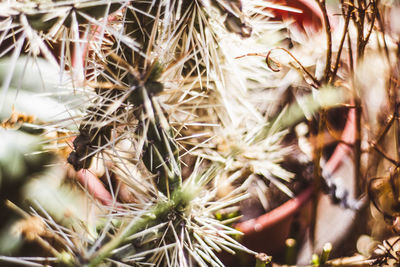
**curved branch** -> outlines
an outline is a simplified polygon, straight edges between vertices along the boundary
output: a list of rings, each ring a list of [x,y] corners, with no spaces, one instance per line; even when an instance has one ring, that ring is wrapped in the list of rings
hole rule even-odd
[[[311,75],[303,65],[291,52],[286,49],[281,47],[277,47],[270,50],[267,54],[266,58],[266,62],[268,66],[271,70],[276,72],[281,70],[277,69],[272,69],[269,63],[269,59],[270,55],[273,50],[282,50],[288,54],[300,67],[305,74],[313,81],[314,85],[314,87],[318,88],[320,86],[320,82],[313,76]],[[279,64],[278,64],[279,66],[281,65]]]
[[[288,54],[300,67],[305,74],[312,80],[314,84],[312,85],[316,88],[320,87],[320,82],[313,76],[312,76],[298,59],[288,50],[279,46],[268,51],[266,55],[262,53],[250,53],[240,56],[235,57],[235,59],[237,59],[249,56],[258,56],[265,57],[266,65],[267,63],[268,68],[274,72],[279,72],[280,70],[281,64],[275,60],[272,60],[270,57],[273,50],[282,50]],[[271,67],[270,60],[274,62],[278,67],[278,68]]]
[[[327,12],[325,0],[316,0],[322,12],[325,26],[325,30],[327,41],[326,63],[323,80],[322,81],[326,82],[330,79],[329,78],[331,71],[332,51],[332,41],[331,28],[329,20],[329,17]]]

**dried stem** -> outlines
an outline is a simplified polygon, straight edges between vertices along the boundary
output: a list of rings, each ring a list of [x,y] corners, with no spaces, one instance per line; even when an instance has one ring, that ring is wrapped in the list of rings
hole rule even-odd
[[[269,51],[268,52],[266,56],[266,62],[269,68],[273,70],[274,71],[279,71],[279,70],[272,68],[269,63],[269,59],[272,51],[275,50],[279,49],[282,50],[288,54],[300,67],[304,72],[314,83],[314,85],[313,86],[317,88],[320,86],[320,82],[312,75],[310,73],[292,53],[286,49],[281,47],[276,47],[278,48],[274,48]]]
[[[348,30],[349,23],[350,21],[352,11],[353,13],[353,9],[351,6],[347,5],[347,11],[345,23],[343,30],[343,32],[338,50],[336,60],[335,65],[330,78],[329,79],[329,83],[333,83],[335,79],[338,69],[340,62],[341,54]]]
[[[321,191],[322,181],[321,164],[320,164],[322,156],[323,143],[324,141],[322,132],[324,131],[326,119],[325,116],[327,112],[323,109],[319,112],[318,131],[315,137],[316,142],[316,146],[313,147],[313,154],[314,170],[313,175],[314,173],[313,187],[314,185],[313,197],[312,212],[311,219],[310,236],[314,246],[315,235],[317,215],[317,210],[319,195]]]
[[[324,72],[324,75],[322,79],[322,82],[328,82],[330,77],[331,70],[332,50],[332,38],[331,27],[328,14],[326,7],[326,1],[324,0],[316,0],[322,12],[324,21],[324,25],[326,36],[327,47],[326,56],[326,64]]]
[[[355,196],[357,197],[360,195],[362,186],[361,175],[361,153],[362,155],[361,146],[361,119],[362,113],[361,100],[357,97],[355,97],[354,101],[356,106],[355,113],[355,121],[356,125],[355,129],[354,146],[354,150],[355,178]]]
[[[382,17],[381,17],[379,9],[376,10],[376,15],[377,19],[380,29],[381,35],[382,33],[382,37],[385,53],[386,57],[389,64],[391,62],[389,54],[389,50],[385,36],[386,35],[384,23]]]

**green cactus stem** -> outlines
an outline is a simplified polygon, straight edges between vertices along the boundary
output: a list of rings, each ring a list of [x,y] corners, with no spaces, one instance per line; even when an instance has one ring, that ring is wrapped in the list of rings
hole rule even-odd
[[[201,187],[197,184],[192,183],[175,191],[170,200],[162,201],[157,204],[147,213],[133,220],[112,239],[98,250],[90,259],[86,267],[94,267],[99,265],[107,258],[112,256],[112,251],[127,242],[129,236],[133,235],[167,220],[172,220],[175,226],[176,225],[176,221],[181,220],[182,216],[190,206],[191,201],[198,195]]]

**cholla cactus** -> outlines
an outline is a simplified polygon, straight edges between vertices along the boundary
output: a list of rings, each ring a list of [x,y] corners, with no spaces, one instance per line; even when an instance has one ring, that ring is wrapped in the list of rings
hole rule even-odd
[[[237,249],[252,253],[230,236],[240,233],[228,226],[235,218],[219,221],[215,217],[216,211],[235,204],[247,196],[241,186],[217,200],[216,181],[226,174],[223,168],[233,171],[244,166],[239,160],[255,156],[253,171],[266,176],[268,171],[273,175],[288,179],[292,176],[278,166],[282,153],[273,154],[282,134],[277,134],[256,144],[271,147],[253,155],[245,151],[236,159],[237,167],[198,160],[187,179],[182,175],[183,155],[189,154],[210,159],[214,151],[205,149],[221,129],[240,127],[243,131],[237,136],[239,145],[252,146],[255,136],[247,130],[257,125],[264,127],[267,123],[261,113],[245,98],[248,74],[237,77],[241,70],[232,60],[226,38],[232,38],[237,45],[253,31],[257,34],[265,30],[266,22],[260,22],[266,3],[258,1],[191,1],[10,1],[1,3],[2,15],[0,44],[2,56],[9,55],[10,70],[3,80],[3,95],[9,90],[17,60],[23,51],[36,61],[40,55],[59,72],[58,87],[70,89],[78,98],[65,104],[70,118],[44,122],[36,121],[37,126],[47,131],[68,134],[57,139],[71,140],[72,149],[64,159],[75,169],[71,171],[81,182],[82,187],[94,198],[86,208],[87,216],[74,214],[68,224],[61,226],[46,209],[46,203],[35,201],[35,211],[25,217],[41,227],[30,239],[36,241],[54,257],[45,259],[50,262],[72,266],[125,265],[153,264],[159,266],[223,265],[215,253],[225,250],[232,253]],[[272,169],[260,169],[260,164],[269,163]],[[19,227],[19,232],[26,235],[25,227]],[[239,176],[231,176],[229,181],[233,182]],[[251,29],[251,20],[258,26]],[[53,91],[53,97],[61,94]],[[56,150],[62,149],[57,142]]]

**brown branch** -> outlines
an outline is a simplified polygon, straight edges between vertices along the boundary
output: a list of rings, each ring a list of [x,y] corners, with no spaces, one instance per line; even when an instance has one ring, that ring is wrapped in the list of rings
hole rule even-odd
[[[304,73],[314,82],[314,85],[317,89],[320,85],[320,82],[313,76],[307,71],[307,70],[301,63],[291,52],[286,49],[281,47],[276,47],[278,48],[274,48],[269,51],[266,57],[266,61],[268,66],[270,67],[268,62],[269,60],[270,55],[273,50],[277,50],[278,49],[282,50],[287,53],[290,57],[292,57],[294,61],[298,64]]]
[[[377,14],[376,14],[378,22],[382,35],[383,45],[384,43],[385,54],[389,64],[390,64],[390,60],[389,51],[385,36],[385,30],[384,23],[380,14],[380,13],[379,9],[376,10]]]
[[[363,43],[363,51],[365,48],[366,44],[367,44],[372,33],[374,27],[375,21],[377,15],[377,11],[378,7],[377,8],[378,2],[380,0],[371,1],[373,2],[373,9],[372,16],[370,24],[370,28],[369,29],[366,37],[364,38]]]
[[[378,145],[373,142],[370,142],[370,146],[384,158],[390,162],[394,165],[396,166],[400,166],[399,162],[395,160],[390,157],[378,147]]]
[[[319,113],[318,131],[315,136],[316,140],[316,146],[313,147],[313,153],[314,173],[313,183],[314,189],[313,194],[312,211],[310,230],[310,238],[314,248],[314,242],[316,231],[317,209],[319,194],[321,190],[322,184],[322,180],[321,167],[320,163],[322,156],[322,147],[324,142],[322,133],[325,127],[326,117],[325,119],[326,112],[323,108]]]
[[[332,50],[332,39],[331,28],[329,20],[328,12],[327,12],[325,0],[316,0],[320,8],[323,15],[324,20],[327,45],[326,58],[326,64],[324,72],[324,76],[322,80],[323,82],[327,82],[329,79],[330,74],[331,70]]]
[[[338,69],[340,61],[341,54],[348,30],[349,23],[350,21],[352,11],[353,13],[353,9],[349,4],[344,27],[343,32],[343,33],[338,50],[338,51],[334,68],[332,72],[332,74],[329,81],[330,83],[334,82]]]
[[[395,116],[391,115],[389,115],[388,119],[385,126],[382,131],[378,136],[378,139],[373,143],[379,144],[380,144],[380,143],[385,135],[386,135],[388,131],[391,127],[394,121]]]
[[[348,37],[347,39],[348,43],[348,49],[349,61],[350,71],[352,78],[352,84],[354,84],[353,80],[355,79],[353,78],[354,72],[354,60],[353,55],[351,41],[350,34],[349,32],[347,33]]]
[[[235,57],[235,59],[237,59],[249,56],[258,56],[265,57],[265,60],[267,65],[269,69],[275,72],[279,72],[280,70],[281,64],[278,62],[270,58],[271,54],[273,50],[282,50],[288,54],[300,67],[305,74],[312,80],[314,84],[313,86],[317,89],[320,85],[319,81],[307,71],[307,70],[303,65],[291,52],[284,48],[280,47],[276,47],[269,50],[266,55],[262,53],[250,53],[243,55]],[[274,62],[278,67],[278,68],[271,67],[270,60]]]
[[[355,180],[355,194],[357,198],[360,195],[362,186],[361,180],[362,176],[361,169],[361,153],[362,155],[361,146],[361,139],[362,141],[361,132],[361,122],[362,110],[361,101],[355,94],[354,98],[354,102],[356,106],[355,113],[355,127],[354,150]]]

